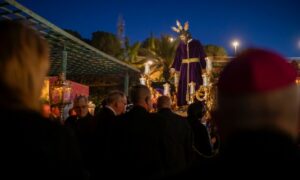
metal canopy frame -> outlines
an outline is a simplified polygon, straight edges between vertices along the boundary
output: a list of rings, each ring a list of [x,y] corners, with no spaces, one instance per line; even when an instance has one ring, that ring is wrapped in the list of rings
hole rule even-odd
[[[57,75],[62,72],[63,60],[63,52],[67,52],[67,62],[66,73],[67,77],[75,75],[75,76],[86,75],[102,75],[111,74],[126,75],[127,73],[132,74],[137,74],[141,72],[137,69],[111,56],[106,54],[77,38],[51,23],[42,17],[38,15],[14,0],[0,0],[0,19],[19,20],[24,20],[28,22],[40,32],[48,41],[51,46],[51,59],[50,57],[51,65],[49,75]]]

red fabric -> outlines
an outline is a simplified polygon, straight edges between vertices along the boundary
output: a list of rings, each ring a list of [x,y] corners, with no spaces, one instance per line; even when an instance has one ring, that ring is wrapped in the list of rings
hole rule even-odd
[[[227,64],[220,76],[218,86],[220,92],[230,94],[236,94],[255,93],[266,92],[274,90],[288,86],[295,82],[297,75],[297,73],[293,67],[288,62],[288,61],[281,56],[273,52],[267,50],[257,49],[249,49],[243,53]]]
[[[71,98],[72,102],[75,98],[75,97],[80,95],[88,97],[89,95],[89,86],[88,86],[72,81],[67,80],[70,82],[71,89],[72,89],[71,94]],[[50,84],[50,86],[54,84],[54,83],[57,79],[58,78],[56,75],[55,77],[51,77],[49,78]]]
[[[89,86],[84,85],[73,81],[69,81],[71,82],[71,85],[72,90],[71,97],[72,101],[75,97],[80,95],[88,97],[89,95]]]

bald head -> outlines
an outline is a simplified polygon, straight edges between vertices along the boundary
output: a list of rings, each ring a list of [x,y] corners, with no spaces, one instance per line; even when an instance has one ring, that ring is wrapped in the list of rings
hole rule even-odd
[[[106,105],[110,107],[115,111],[116,115],[121,115],[119,114],[125,113],[126,109],[127,101],[127,99],[124,93],[120,91],[116,90],[115,91],[111,91],[108,95],[105,102],[106,102]]]
[[[171,109],[171,99],[167,96],[160,96],[157,101],[157,108],[160,109],[166,108]]]
[[[126,98],[125,94],[123,92],[116,90],[114,91],[112,91],[107,95],[106,102],[108,105],[112,105],[114,103],[119,101],[123,98]]]
[[[148,87],[144,85],[135,85],[137,86],[133,86],[131,90],[131,100],[133,103],[134,104],[145,101],[148,98],[150,98],[150,91]]]
[[[152,109],[151,93],[148,87],[144,85],[135,85],[137,86],[133,86],[131,90],[131,100],[134,105],[139,105],[143,107],[149,111]]]

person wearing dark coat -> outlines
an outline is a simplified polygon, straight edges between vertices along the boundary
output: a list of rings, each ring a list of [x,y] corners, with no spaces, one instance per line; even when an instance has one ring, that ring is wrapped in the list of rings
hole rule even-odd
[[[76,116],[71,116],[67,118],[65,122],[65,126],[73,130],[77,138],[84,163],[85,168],[89,171],[91,171],[91,168],[93,159],[92,154],[94,138],[95,128],[96,124],[93,116],[89,113],[88,108],[88,98],[85,96],[79,96],[74,99],[74,107],[76,112]]]
[[[190,171],[185,175],[198,175],[199,179],[203,173],[207,173],[209,169],[219,173],[226,178],[244,178],[240,175],[247,176],[247,178],[260,177],[274,178],[284,177],[288,180],[298,176],[298,165],[300,161],[299,149],[297,144],[299,121],[299,91],[295,82],[297,73],[287,60],[280,55],[271,51],[262,49],[247,49],[226,65],[220,76],[218,84],[218,94],[217,111],[215,116],[221,139],[221,145],[220,152],[217,157],[203,168],[199,166]]]
[[[123,159],[119,161],[122,168],[120,172],[124,177],[131,179],[155,179],[163,177],[164,170],[163,161],[162,154],[163,156],[163,147],[162,134],[159,123],[159,119],[154,115],[148,112],[153,108],[152,105],[151,95],[150,91],[148,87],[143,85],[137,85],[131,88],[131,99],[133,106],[131,110],[122,116],[120,117],[122,124],[123,129],[122,136],[121,135],[123,144],[121,149]]]
[[[1,161],[3,172],[1,176],[11,179],[17,179],[27,177],[31,179],[84,179],[88,177],[85,171],[81,160],[81,156],[75,135],[67,129],[59,124],[42,117],[37,112],[29,110],[16,110],[1,108],[2,120],[2,127],[6,127],[1,130],[1,143],[4,148],[0,151],[2,152]]]
[[[94,179],[98,179],[102,177],[109,177],[114,178],[114,171],[116,170],[118,162],[118,158],[119,154],[118,151],[120,147],[120,135],[119,137],[120,129],[120,124],[116,117],[124,113],[126,109],[127,99],[124,93],[120,91],[111,91],[105,99],[106,105],[96,114],[95,118],[96,122],[96,126],[94,147],[93,154],[94,152],[93,173]]]
[[[201,156],[201,158],[206,158],[211,156],[212,154],[212,147],[208,130],[207,129],[202,123],[202,119],[204,115],[205,111],[204,108],[204,104],[201,102],[197,101],[189,105],[188,108],[187,112],[188,116],[187,119],[192,129],[193,135],[193,143],[195,155],[197,157]]]
[[[280,55],[272,51],[261,49],[248,49],[238,56],[225,67],[220,76],[218,86],[218,99],[217,120],[221,136],[221,145],[220,154],[217,162],[220,164],[219,170],[222,165],[231,162],[231,165],[227,165],[225,169],[235,168],[241,172],[246,173],[250,173],[250,164],[256,163],[254,167],[251,166],[251,173],[257,175],[263,174],[270,177],[274,177],[280,174],[289,175],[297,175],[294,169],[294,164],[300,164],[299,150],[296,144],[298,134],[299,114],[299,91],[295,82],[297,73],[290,63]]]
[[[81,163],[79,151],[73,134],[59,124],[50,121],[42,116],[40,112],[40,95],[44,79],[46,76],[49,66],[49,51],[47,42],[40,34],[27,24],[19,21],[7,21],[0,21],[0,70],[1,74],[0,79],[0,102],[1,124],[0,136],[1,148],[0,152],[1,174],[1,179],[26,179],[37,180],[70,179],[72,180],[84,178],[84,173]]]
[[[164,143],[166,151],[164,158],[165,164],[166,165],[165,170],[166,175],[172,175],[180,172],[184,170],[189,166],[192,161],[192,132],[187,120],[183,117],[171,111],[171,99],[167,96],[160,96],[157,101],[157,105],[158,111],[157,113],[160,117],[163,130],[164,134],[163,135]]]

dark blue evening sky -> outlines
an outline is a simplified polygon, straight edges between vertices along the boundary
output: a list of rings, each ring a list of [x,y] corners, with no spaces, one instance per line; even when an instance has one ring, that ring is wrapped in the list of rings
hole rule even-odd
[[[189,21],[190,25],[190,31],[194,38],[198,39],[204,44],[214,44],[222,46],[226,49],[229,54],[233,54],[233,48],[230,43],[235,39],[239,40],[241,45],[240,48],[245,48],[254,46],[268,48],[276,51],[286,56],[300,56],[300,0],[209,0],[205,1],[197,0],[186,0],[182,1],[170,0],[154,0],[150,1],[142,0],[110,0],[108,1],[98,0],[19,0],[17,1],[61,28],[66,28],[75,30],[81,33],[83,37],[90,38],[92,32],[99,30],[116,33],[117,29],[116,27],[119,14],[122,14],[125,21],[126,36],[129,36],[131,42],[143,40],[149,36],[151,32],[156,36],[163,34],[168,34],[177,35],[169,28],[175,24],[176,19],[183,21]]]

